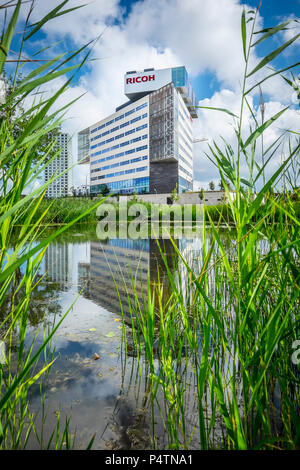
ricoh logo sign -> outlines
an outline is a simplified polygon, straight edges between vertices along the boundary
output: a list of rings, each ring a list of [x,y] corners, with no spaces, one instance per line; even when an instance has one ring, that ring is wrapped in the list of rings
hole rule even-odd
[[[146,72],[145,71],[128,74],[125,75],[124,85],[125,89],[125,94],[130,98],[140,93],[150,92],[158,89],[164,86],[172,81],[172,69],[163,69],[159,70]]]
[[[126,78],[126,84],[139,83],[143,82],[154,81],[155,79],[155,75],[142,75],[144,76],[132,77]]]

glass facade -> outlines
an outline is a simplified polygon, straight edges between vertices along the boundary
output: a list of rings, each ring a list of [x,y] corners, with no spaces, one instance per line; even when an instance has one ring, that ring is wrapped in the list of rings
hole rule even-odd
[[[143,134],[148,127],[148,112],[141,111],[148,106],[148,100],[141,103],[141,101],[137,102],[135,107],[127,111],[126,108],[122,108],[122,113],[112,117],[105,123],[103,123],[91,130],[90,141],[91,160],[90,165],[90,176],[91,193],[96,194],[100,193],[103,185],[107,185],[110,191],[116,193],[129,193],[135,191],[139,193],[144,192],[149,192],[148,161],[148,133]],[[118,181],[110,181],[113,177],[115,180],[117,176]],[[102,158],[94,158],[100,154]],[[126,119],[129,115],[132,119]]]
[[[145,107],[147,107],[148,103],[143,103],[143,104],[133,109],[128,112],[117,117],[95,128],[91,131],[91,135],[92,134],[102,129],[107,126],[111,125],[113,123],[118,121],[122,119],[126,116],[142,109]],[[131,121],[127,121],[129,122],[125,124],[127,124]],[[144,117],[146,116],[141,116]],[[121,125],[120,127],[122,127]],[[112,133],[112,130],[111,131]]]
[[[175,87],[184,88],[186,89],[187,95],[189,98],[192,106],[196,106],[197,104],[197,100],[195,95],[187,73],[186,68],[184,66],[180,67],[172,68],[172,82],[174,83]]]
[[[121,181],[112,182],[108,183],[104,183],[96,185],[91,185],[91,193],[96,194],[100,193],[104,186],[106,184],[111,192],[123,194],[127,194],[131,193],[135,190],[138,193],[143,193],[149,192],[149,177],[145,177],[143,178],[139,178],[129,179]]]
[[[96,181],[102,179],[108,178],[112,178],[118,176],[120,176],[137,172],[139,172],[147,170],[148,166],[144,166],[142,167],[134,168],[130,168],[128,169],[115,172],[107,174],[94,177],[91,177],[91,181]],[[124,164],[128,165],[128,161]]]
[[[178,178],[178,192],[180,193],[188,191],[192,191],[193,189],[193,183],[188,181],[182,177],[180,175]]]
[[[81,163],[86,163],[88,162],[90,157],[89,154],[90,147],[89,134],[89,128],[87,128],[78,133],[78,161]]]

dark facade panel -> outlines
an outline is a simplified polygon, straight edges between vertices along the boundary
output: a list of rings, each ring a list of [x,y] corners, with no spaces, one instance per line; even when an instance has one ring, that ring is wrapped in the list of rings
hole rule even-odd
[[[155,194],[164,194],[172,192],[178,183],[178,161],[169,161],[151,162],[150,160],[150,193]]]

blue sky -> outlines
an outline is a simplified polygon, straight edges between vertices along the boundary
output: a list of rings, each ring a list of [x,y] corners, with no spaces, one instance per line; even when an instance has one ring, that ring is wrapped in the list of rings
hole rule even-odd
[[[240,28],[240,20],[243,4],[246,10],[257,7],[257,2],[252,0],[217,0],[213,1],[201,0],[96,0],[90,1],[70,0],[70,6],[88,3],[85,7],[48,23],[45,27],[27,47],[28,56],[46,45],[63,41],[47,52],[55,55],[79,46],[103,32],[102,38],[94,48],[93,56],[98,59],[83,69],[63,100],[72,99],[84,92],[84,98],[73,108],[64,128],[74,136],[73,153],[76,160],[76,133],[113,112],[117,106],[127,100],[123,93],[123,77],[126,70],[149,68],[147,67],[163,68],[181,65],[186,66],[200,105],[230,108],[235,113],[239,108],[243,63]],[[288,127],[300,130],[299,117],[292,90],[278,77],[262,86],[266,107],[266,116],[271,115],[287,105],[292,106],[275,128],[266,135],[266,143],[276,137],[282,128]],[[292,18],[300,18],[300,0],[263,0],[258,19],[257,28],[271,27]],[[210,142],[223,136],[234,146],[232,122],[229,118],[206,111],[200,111],[194,126],[195,137],[207,137]],[[205,156],[206,148],[203,144],[195,146],[195,187],[207,187],[209,180],[219,181],[217,171]],[[299,30],[299,24],[295,23],[295,29],[284,32],[254,48],[251,60],[251,67],[272,50],[277,48]],[[278,69],[285,67],[299,60],[300,39],[271,64]],[[36,0],[33,21],[49,11],[49,2]],[[74,171],[75,184],[84,183],[88,168],[81,167]],[[258,93],[252,93],[249,100],[257,113]],[[58,4],[59,0],[51,0],[51,8]],[[276,158],[273,167],[277,165],[280,158]],[[266,68],[262,73],[270,73]],[[293,71],[299,74],[299,68]]]

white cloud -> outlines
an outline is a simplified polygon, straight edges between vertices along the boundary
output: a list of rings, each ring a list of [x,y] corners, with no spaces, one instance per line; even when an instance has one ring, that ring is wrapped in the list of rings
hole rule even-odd
[[[283,35],[284,41],[288,41],[292,39],[296,34],[299,34],[300,30],[300,17],[297,17],[294,15],[282,19],[285,21],[289,21],[290,19],[291,23],[287,26],[289,27],[283,31]],[[299,48],[300,46],[300,38],[298,38],[293,44],[292,48],[293,47]]]
[[[202,109],[199,113],[199,119],[194,121],[194,131],[196,138],[205,137],[209,139],[209,144],[213,147],[214,140],[220,148],[224,151],[224,142],[222,138],[232,147],[236,156],[237,152],[237,139],[234,130],[234,119],[222,112]],[[195,144],[195,155],[194,159],[195,179],[198,187],[207,187],[209,180],[219,181],[218,174],[218,170],[205,154],[207,153],[214,159],[209,149],[207,144],[204,142],[199,144]],[[264,149],[266,150],[286,129],[295,130],[300,129],[300,112],[293,108],[289,108],[264,132]],[[235,93],[228,90],[223,90],[214,94],[211,99],[206,99],[198,103],[200,106],[215,107],[229,109],[234,113],[239,115],[240,100],[241,98],[239,93]],[[287,151],[287,139],[274,155],[266,169],[266,177],[270,177],[277,169]],[[285,108],[284,104],[278,101],[269,101],[265,103],[265,111],[264,122]],[[249,125],[253,125],[253,119],[249,111],[246,106],[243,115],[243,124],[242,133],[244,142],[249,135],[251,132]],[[246,178],[250,175],[244,158],[242,154],[241,164],[241,175]],[[259,107],[255,108],[251,97],[249,97],[249,104],[253,108],[255,116],[258,122],[261,123],[261,116]],[[261,139],[257,140],[256,162],[261,162]],[[290,133],[292,145],[295,145],[295,140]]]
[[[150,67],[161,68],[172,66],[185,65],[191,75],[195,77],[208,70],[217,78],[221,91],[215,92],[213,96],[202,101],[201,105],[228,108],[239,115],[242,73],[244,66],[241,41],[240,22],[242,7],[239,0],[219,0],[215,3],[204,0],[146,0],[135,3],[128,17],[124,16],[117,0],[94,0],[83,8],[49,22],[44,29],[46,36],[44,42],[51,43],[59,39],[65,40],[62,47],[70,44],[70,40],[78,46],[102,34],[101,38],[94,47],[93,57],[100,59],[92,62],[86,73],[80,77],[79,82],[64,94],[61,104],[85,92],[85,96],[73,106],[65,126],[66,130],[73,134],[113,112],[115,107],[127,100],[123,93],[123,76],[126,71]],[[211,111],[201,111],[199,119],[195,124],[195,137],[207,137],[211,141],[221,135],[231,143],[234,139],[232,120],[228,115]],[[291,102],[291,91],[287,84],[278,76],[261,86],[267,101],[266,113]],[[203,143],[195,145],[195,176],[199,183],[217,178],[216,171],[203,154],[203,150],[208,144]],[[49,11],[49,2],[37,0],[32,20],[36,20]],[[277,125],[294,127],[297,115],[291,109]],[[85,182],[85,168],[81,166],[74,171],[75,181]],[[260,60],[253,50],[250,63],[250,69]],[[277,135],[279,131],[270,129],[266,135],[266,140]],[[270,72],[262,69],[255,79],[257,81]],[[81,4],[82,0],[71,0],[67,8]],[[51,0],[51,8],[59,4],[60,0]],[[76,156],[76,138],[73,143],[74,159]],[[259,27],[263,25],[263,19],[258,15]],[[245,124],[250,117],[246,109]],[[253,94],[248,98],[251,104],[253,100]]]

